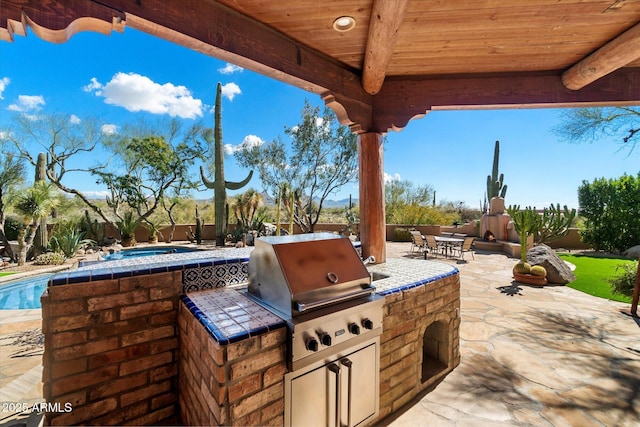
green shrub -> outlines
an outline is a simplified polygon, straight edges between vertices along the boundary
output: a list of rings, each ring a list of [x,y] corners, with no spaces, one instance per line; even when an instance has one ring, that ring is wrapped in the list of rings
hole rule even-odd
[[[400,227],[396,227],[394,230],[394,241],[397,242],[410,242],[411,240],[411,235],[408,229]]]
[[[41,255],[35,258],[34,264],[39,265],[59,265],[64,263],[66,258],[63,253],[59,252],[49,252]]]
[[[630,263],[621,264],[616,267],[616,271],[622,270],[622,274],[606,280],[611,284],[612,293],[619,294],[631,297],[634,289],[636,275],[638,268],[638,262]]]
[[[584,220],[584,229],[580,232],[583,242],[592,245],[594,249],[620,253],[640,242],[640,222],[638,218],[640,214],[639,199],[640,201],[640,172],[637,177],[626,175],[616,179],[599,178],[590,183],[585,180],[578,189],[578,196],[580,208],[579,214]]]

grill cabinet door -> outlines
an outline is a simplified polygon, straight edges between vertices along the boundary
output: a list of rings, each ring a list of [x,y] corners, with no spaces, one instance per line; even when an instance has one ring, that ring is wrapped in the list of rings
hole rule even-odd
[[[325,365],[290,379],[290,394],[284,397],[289,398],[290,425],[296,427],[301,426],[308,427],[355,427],[376,415],[378,404],[378,370],[376,344],[371,344],[334,362]]]
[[[335,426],[335,397],[332,401],[330,397],[335,395],[336,385],[336,377],[335,373],[329,370],[328,365],[324,365],[318,368],[291,380],[291,392],[289,397],[290,401],[290,426],[331,427]]]
[[[376,371],[379,365],[376,362],[378,357],[376,353],[376,346],[372,344],[344,358],[340,359],[340,363],[342,370],[342,382],[341,425],[351,427],[357,426],[363,422],[376,414],[378,406],[377,402],[379,390],[378,381],[379,376]]]

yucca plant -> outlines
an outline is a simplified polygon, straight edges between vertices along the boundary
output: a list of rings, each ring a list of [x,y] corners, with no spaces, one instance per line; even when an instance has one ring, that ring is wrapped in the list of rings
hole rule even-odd
[[[22,217],[23,222],[18,234],[18,265],[23,265],[26,263],[27,253],[33,243],[40,219],[47,216],[59,203],[59,198],[52,184],[49,184],[44,181],[39,181],[29,188],[20,193],[16,198],[12,208]]]
[[[137,242],[135,236],[135,232],[137,228],[140,223],[140,219],[135,219],[133,212],[128,211],[123,215],[122,220],[116,222],[117,227],[121,237],[121,242],[122,246],[126,247],[131,246],[135,246]]]

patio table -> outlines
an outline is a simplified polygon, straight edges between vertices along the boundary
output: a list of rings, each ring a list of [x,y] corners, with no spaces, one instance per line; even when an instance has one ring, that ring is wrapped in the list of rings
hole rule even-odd
[[[436,241],[440,243],[444,243],[445,249],[445,257],[448,257],[449,250],[454,246],[461,245],[464,241],[464,239],[452,237],[440,236],[434,236]]]

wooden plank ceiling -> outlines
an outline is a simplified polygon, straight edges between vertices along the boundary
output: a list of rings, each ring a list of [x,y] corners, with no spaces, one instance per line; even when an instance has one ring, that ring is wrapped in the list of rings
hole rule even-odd
[[[355,132],[382,132],[403,127],[412,117],[422,115],[432,109],[591,105],[638,105],[640,101],[640,0],[277,0],[186,0],[179,2],[146,0],[3,0],[0,6],[0,39],[12,41],[14,34],[25,35],[28,27],[43,38],[61,42],[79,30],[111,31],[130,26],[296,85],[319,94]],[[340,33],[333,28],[334,21],[343,15],[355,18],[355,28]]]

